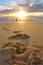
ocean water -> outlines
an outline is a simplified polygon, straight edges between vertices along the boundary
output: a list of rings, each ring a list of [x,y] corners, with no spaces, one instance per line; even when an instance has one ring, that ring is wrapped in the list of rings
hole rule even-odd
[[[12,23],[13,21],[13,23],[22,21],[27,22],[43,22],[43,17],[41,16],[33,16],[25,17],[21,19],[20,20],[18,16],[17,21],[16,19],[13,15],[13,18],[12,16],[8,16],[6,17],[0,17],[0,23]]]

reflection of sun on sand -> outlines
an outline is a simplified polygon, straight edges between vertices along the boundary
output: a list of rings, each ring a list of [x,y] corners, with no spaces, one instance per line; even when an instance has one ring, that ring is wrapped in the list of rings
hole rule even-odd
[[[19,23],[24,23],[24,21],[20,21]]]

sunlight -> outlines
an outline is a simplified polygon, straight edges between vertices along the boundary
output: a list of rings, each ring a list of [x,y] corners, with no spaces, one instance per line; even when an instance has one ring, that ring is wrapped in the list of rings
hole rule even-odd
[[[5,14],[0,15],[0,17],[3,16],[1,17],[8,16],[13,16],[18,18],[19,19],[23,19],[28,16],[43,16],[43,12],[31,12],[27,13],[26,11],[22,10],[19,11],[15,13],[8,14],[4,15]]]
[[[24,21],[20,21],[19,23],[24,23]]]
[[[26,12],[23,10],[21,10],[16,13],[14,14],[13,12],[12,16],[15,16],[19,19],[21,19],[25,17],[26,16]]]
[[[24,18],[26,16],[26,12],[22,10],[20,11],[17,13],[16,12],[16,16],[20,18]]]

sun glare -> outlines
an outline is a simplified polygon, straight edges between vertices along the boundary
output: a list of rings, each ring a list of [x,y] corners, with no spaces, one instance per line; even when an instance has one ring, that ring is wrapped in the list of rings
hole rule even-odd
[[[26,16],[26,12],[23,10],[21,10],[17,12],[14,14],[13,12],[12,16],[15,16],[20,19],[24,18]]]
[[[24,18],[26,16],[26,12],[21,10],[21,12],[20,10],[17,14],[16,12],[16,16],[20,18]]]

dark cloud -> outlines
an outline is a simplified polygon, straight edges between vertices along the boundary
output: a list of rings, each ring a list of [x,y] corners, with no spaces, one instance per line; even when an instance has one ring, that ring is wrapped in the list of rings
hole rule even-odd
[[[43,12],[43,4],[35,2],[32,2],[29,7],[30,11],[36,12],[40,11]]]

